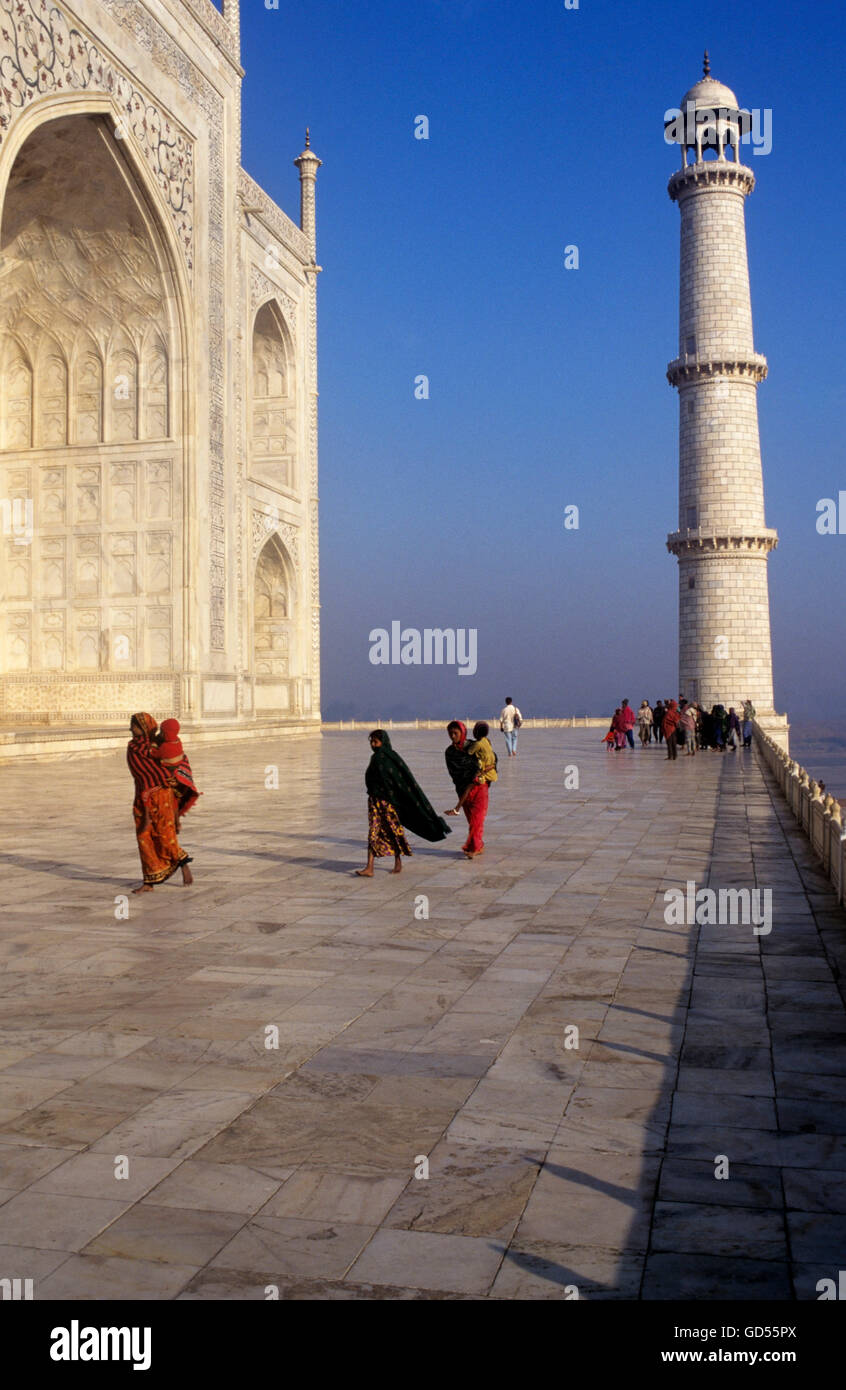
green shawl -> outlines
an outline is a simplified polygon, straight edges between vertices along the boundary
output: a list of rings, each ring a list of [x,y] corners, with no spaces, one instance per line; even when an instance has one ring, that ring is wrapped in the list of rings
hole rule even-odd
[[[442,840],[452,829],[436,812],[418,785],[403,759],[393,750],[387,733],[377,729],[376,733],[382,742],[382,747],[374,750],[365,774],[366,787],[370,798],[387,800],[395,809],[403,827],[426,841],[435,842]]]

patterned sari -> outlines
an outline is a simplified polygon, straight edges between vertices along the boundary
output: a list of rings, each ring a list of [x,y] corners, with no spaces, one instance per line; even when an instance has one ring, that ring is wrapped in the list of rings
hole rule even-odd
[[[134,734],[127,747],[127,762],[135,782],[133,813],[144,882],[153,885],[166,881],[178,869],[192,860],[179,846],[176,828],[178,809],[177,783],[171,771],[161,765],[152,755],[150,740],[158,725],[150,714],[140,713],[133,716]]]

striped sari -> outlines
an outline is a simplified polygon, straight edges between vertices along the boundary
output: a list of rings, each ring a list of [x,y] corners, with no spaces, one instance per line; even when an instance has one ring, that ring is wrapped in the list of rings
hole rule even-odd
[[[144,882],[150,885],[163,883],[178,869],[192,861],[179,845],[176,827],[178,808],[177,784],[172,772],[160,764],[152,754],[150,740],[158,725],[150,714],[140,713],[133,716],[133,736],[127,747],[127,762],[135,783],[133,813]]]

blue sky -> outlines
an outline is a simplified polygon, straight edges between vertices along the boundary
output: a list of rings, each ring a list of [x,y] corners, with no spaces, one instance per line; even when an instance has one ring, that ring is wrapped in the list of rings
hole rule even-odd
[[[490,712],[512,693],[526,714],[604,713],[625,694],[635,701],[676,691],[677,566],[664,541],[677,524],[677,397],[663,375],[677,348],[679,214],[665,192],[678,152],[663,141],[663,115],[701,75],[702,50],[744,106],[773,109],[773,152],[746,158],[759,183],[746,208],[756,346],[771,367],[758,393],[768,522],[781,536],[769,569],[777,707],[795,716],[840,716],[846,649],[842,616],[846,537],[818,535],[816,503],[845,489],[843,349],[843,182],[840,177],[845,20],[839,2],[695,8],[657,0],[649,4],[500,0],[290,4],[242,0],[243,163],[293,217],[298,215],[297,155],[307,123],[323,165],[318,182],[321,557],[324,717],[393,717]],[[396,620],[405,627],[477,628],[478,671],[464,678],[445,666],[371,666],[368,634]],[[564,529],[564,507],[580,507],[579,531]],[[417,115],[429,117],[429,140],[413,138]],[[429,376],[429,400],[414,399],[414,380]],[[579,247],[579,269],[565,270],[565,246]]]

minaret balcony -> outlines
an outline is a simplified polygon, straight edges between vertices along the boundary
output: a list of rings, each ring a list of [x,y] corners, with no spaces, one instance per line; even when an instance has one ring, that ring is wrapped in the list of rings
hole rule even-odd
[[[668,551],[678,556],[685,554],[690,558],[693,553],[767,553],[777,547],[778,535],[775,529],[762,527],[748,532],[741,531],[726,533],[700,527],[682,529],[668,535],[666,544]]]
[[[674,172],[668,183],[668,195],[673,201],[690,192],[713,188],[731,189],[747,197],[755,188],[755,175],[748,166],[723,159],[710,159],[688,165]]]
[[[767,357],[756,353],[714,357],[710,355],[690,354],[681,355],[669,363],[666,374],[671,386],[679,386],[697,379],[706,379],[710,377],[731,377],[751,380],[758,384],[766,378],[768,370]]]

